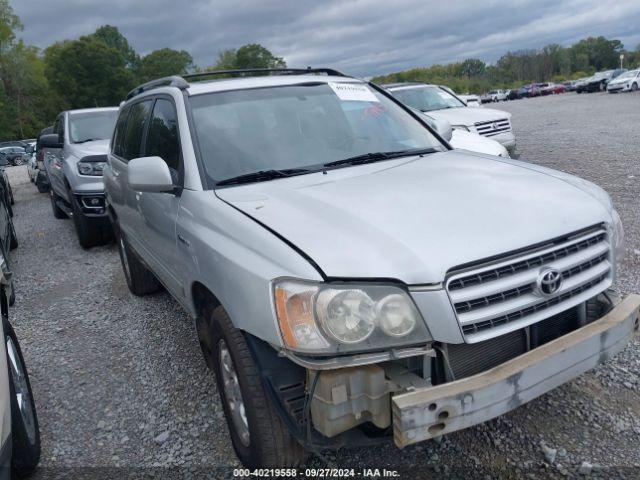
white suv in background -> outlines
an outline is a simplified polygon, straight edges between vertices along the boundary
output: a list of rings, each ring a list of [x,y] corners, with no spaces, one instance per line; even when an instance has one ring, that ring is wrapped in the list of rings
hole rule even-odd
[[[395,84],[383,85],[393,96],[408,106],[426,113],[433,118],[445,120],[451,123],[454,129],[475,133],[496,140],[512,153],[516,146],[516,140],[510,122],[511,113],[489,108],[467,108],[465,103],[446,89],[439,86],[419,83],[399,83]]]

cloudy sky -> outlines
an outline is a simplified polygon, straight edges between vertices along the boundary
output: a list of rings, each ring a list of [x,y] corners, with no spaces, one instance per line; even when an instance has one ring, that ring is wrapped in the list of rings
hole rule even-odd
[[[199,65],[213,65],[219,51],[255,42],[263,44],[275,54],[284,57],[289,66],[332,66],[354,75],[367,76],[436,63],[445,63],[475,56],[491,63],[508,50],[539,47],[552,42],[568,45],[584,37],[601,35],[622,40],[628,49],[640,44],[640,0],[486,0],[482,1],[418,0],[183,0],[9,0],[25,27],[22,36],[27,43],[45,47],[56,41],[81,36],[104,24],[116,25],[140,54],[165,47],[188,50]]]

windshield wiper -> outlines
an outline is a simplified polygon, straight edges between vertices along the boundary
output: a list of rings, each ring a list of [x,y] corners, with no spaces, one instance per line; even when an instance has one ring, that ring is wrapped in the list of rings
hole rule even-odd
[[[277,170],[274,169],[258,171],[229,178],[219,181],[215,184],[218,186],[240,184],[265,181],[293,176],[311,172],[314,171],[310,169],[292,168],[291,169]]]
[[[91,138],[86,138],[88,139],[79,140],[81,141],[77,141],[74,143],[79,144],[86,143],[86,142],[98,140],[99,139]]]
[[[432,147],[427,148],[412,149],[386,152],[372,152],[347,158],[345,159],[334,161],[324,164],[324,168],[329,168],[344,165],[359,165],[408,156],[421,155],[434,153],[440,150]]]

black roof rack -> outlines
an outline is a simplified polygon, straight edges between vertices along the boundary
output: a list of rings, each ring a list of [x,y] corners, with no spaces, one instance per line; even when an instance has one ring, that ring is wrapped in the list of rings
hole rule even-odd
[[[314,68],[309,67],[305,68],[262,68],[242,69],[216,70],[205,72],[183,75],[183,78],[197,80],[205,77],[221,75],[232,75],[241,76],[249,74],[277,74],[281,75],[304,74],[322,74],[334,76],[340,76],[345,77],[346,75],[336,70],[328,68]]]
[[[223,75],[236,76],[242,76],[250,74],[271,74],[284,75],[307,74],[324,74],[330,76],[338,76],[345,77],[348,76],[336,70],[328,68],[314,68],[309,67],[305,68],[257,68],[247,69],[217,70],[199,73],[187,74],[180,76],[169,76],[154,80],[141,85],[130,91],[126,97],[126,101],[146,91],[164,86],[173,86],[184,90],[190,86],[188,80],[197,81],[207,77]]]
[[[168,76],[148,82],[137,87],[132,90],[126,95],[126,101],[146,91],[164,86],[172,86],[177,87],[181,89],[187,88],[189,85],[183,77],[179,76]]]

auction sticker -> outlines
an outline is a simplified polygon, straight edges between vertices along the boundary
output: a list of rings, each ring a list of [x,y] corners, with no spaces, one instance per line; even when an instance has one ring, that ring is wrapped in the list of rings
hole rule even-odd
[[[355,101],[380,102],[367,85],[352,83],[344,83],[328,82],[328,84],[341,101]]]

